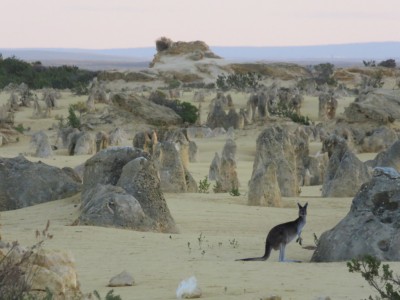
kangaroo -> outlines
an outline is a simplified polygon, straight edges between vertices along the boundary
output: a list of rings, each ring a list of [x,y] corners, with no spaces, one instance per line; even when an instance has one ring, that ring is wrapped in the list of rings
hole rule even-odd
[[[264,261],[268,259],[270,255],[272,249],[276,250],[280,249],[279,258],[279,262],[301,262],[299,261],[289,260],[285,260],[285,249],[286,245],[290,242],[297,236],[296,242],[297,242],[301,245],[302,243],[301,232],[306,223],[307,208],[308,204],[307,202],[303,207],[298,203],[299,210],[299,216],[296,220],[289,222],[280,224],[272,228],[269,232],[266,239],[265,250],[264,256],[251,258],[237,259],[237,261]]]

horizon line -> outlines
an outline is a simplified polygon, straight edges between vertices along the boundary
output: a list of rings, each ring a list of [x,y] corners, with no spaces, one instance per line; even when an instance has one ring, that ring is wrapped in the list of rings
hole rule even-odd
[[[395,41],[381,41],[359,42],[338,43],[320,44],[300,45],[276,46],[278,45],[271,46],[265,45],[261,46],[261,45],[257,46],[253,45],[209,45],[206,43],[210,48],[214,47],[235,48],[242,48],[246,47],[253,48],[289,48],[312,47],[337,46],[351,45],[374,44],[379,44],[400,43],[400,41]],[[118,50],[125,49],[138,49],[153,48],[156,50],[155,44],[151,46],[125,47],[101,48],[92,48],[70,47],[0,47],[0,49],[8,50],[9,49],[16,50],[20,50],[24,49],[25,50],[29,49],[34,50],[52,50],[56,49],[77,50],[113,50],[120,49]],[[194,42],[193,40],[188,42]]]

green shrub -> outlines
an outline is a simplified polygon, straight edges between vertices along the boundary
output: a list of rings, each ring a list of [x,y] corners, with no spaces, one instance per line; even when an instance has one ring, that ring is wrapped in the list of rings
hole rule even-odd
[[[324,63],[316,65],[313,68],[314,78],[317,84],[320,85],[325,84],[325,83],[332,86],[337,84],[335,83],[337,83],[334,77],[333,78],[334,72],[334,65],[330,63]]]
[[[241,195],[238,188],[234,187],[232,187],[232,188],[229,192],[230,195],[233,196],[239,196]]]
[[[57,67],[45,67],[40,62],[28,63],[13,56],[5,59],[0,59],[0,89],[5,87],[11,83],[17,84],[18,85],[24,82],[32,89],[52,88],[61,89],[79,89],[82,85],[87,86],[92,79],[97,76],[98,72],[79,69],[77,66],[67,66],[65,65]]]
[[[378,64],[380,66],[388,68],[396,68],[396,63],[394,59],[390,59],[383,61]]]
[[[381,267],[381,261],[370,255],[366,255],[358,259],[353,259],[349,262],[347,262],[347,266],[350,273],[360,273],[363,278],[367,281],[369,285],[373,287],[379,294],[380,298],[376,297],[376,299],[381,299],[400,300],[400,278],[398,275],[394,275],[388,264],[383,264]],[[372,295],[368,299],[373,300]]]
[[[197,120],[198,116],[198,108],[190,103],[186,102],[182,102],[178,100],[173,100],[167,99],[166,94],[158,90],[150,95],[149,100],[159,105],[165,106],[170,108],[176,112],[182,119],[182,121],[190,124],[194,124]]]
[[[199,193],[208,193],[209,191],[210,185],[212,184],[208,181],[208,177],[206,176],[205,175],[204,180],[200,180],[199,183],[199,187],[198,189]]]
[[[79,128],[81,124],[80,119],[76,116],[73,105],[70,105],[68,111],[69,114],[67,118],[67,124],[72,127],[75,128]]]
[[[260,82],[263,78],[262,75],[252,72],[246,73],[236,73],[227,75],[223,74],[218,75],[216,82],[216,85],[220,90],[225,91],[232,89],[235,89],[239,91],[245,91],[248,89],[256,90],[260,86]]]

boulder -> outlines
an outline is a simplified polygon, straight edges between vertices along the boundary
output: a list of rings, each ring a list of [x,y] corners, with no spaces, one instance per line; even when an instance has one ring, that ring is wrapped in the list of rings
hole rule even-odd
[[[0,158],[0,211],[16,209],[50,201],[66,198],[79,193],[82,186],[69,176],[62,170],[56,167],[50,166],[41,162],[34,163],[29,161],[22,156],[12,158]]]
[[[357,158],[355,154],[348,148],[346,141],[342,138],[335,135],[330,136],[324,140],[322,151],[328,153],[329,159],[328,166],[324,178],[322,189],[322,197],[350,197],[354,196],[362,184],[368,181],[370,177],[367,166]]]
[[[172,109],[162,105],[157,104],[141,96],[132,94],[128,95],[123,93],[119,93],[112,96],[112,103],[119,109],[130,113],[134,115],[135,119],[141,119],[148,123],[155,125],[165,124],[172,125],[177,125],[182,123],[182,118]]]
[[[400,222],[400,175],[392,169],[390,172],[378,169],[370,181],[362,185],[352,202],[349,213],[332,229],[323,233],[320,238],[316,249],[311,260],[317,262],[345,261],[365,255],[371,255],[380,260],[389,261],[400,261],[400,232],[398,229]]]
[[[149,155],[142,150],[129,147],[111,147],[101,151],[86,161],[83,179],[82,208],[78,222],[90,225],[121,227],[139,230],[176,233],[177,228],[168,208],[161,189],[161,185],[154,162],[149,159]]]
[[[117,287],[130,286],[134,285],[134,280],[132,276],[129,272],[125,271],[124,271],[119,274],[116,275],[110,279],[108,286],[111,287]]]
[[[398,171],[400,171],[400,140],[394,142],[388,149],[377,154],[377,156],[372,160],[365,162],[366,165],[373,168],[378,166],[383,167],[391,167],[397,170]]]
[[[400,118],[400,100],[396,91],[379,89],[360,96],[344,110],[344,114],[348,122],[357,123],[372,123],[384,125],[391,123]]]
[[[361,141],[359,146],[361,152],[379,152],[385,150],[391,146],[395,142],[399,139],[399,137],[396,132],[392,129],[384,126],[380,126],[382,127],[372,129],[371,131],[367,131],[364,137]]]
[[[97,184],[94,190],[88,190],[82,194],[82,200],[81,212],[78,221],[79,224],[95,226],[113,227],[140,230],[145,230],[150,227],[150,221],[146,216],[138,200],[122,188],[112,185]]]

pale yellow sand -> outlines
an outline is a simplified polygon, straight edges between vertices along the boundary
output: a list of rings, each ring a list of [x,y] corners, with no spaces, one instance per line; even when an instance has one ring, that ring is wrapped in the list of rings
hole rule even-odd
[[[251,175],[255,149],[255,142],[260,129],[240,131],[236,133],[237,153],[237,171],[241,185],[241,196],[235,197],[225,194],[190,194],[165,194],[169,208],[180,230],[180,234],[149,233],[98,227],[69,226],[79,214],[79,195],[69,198],[14,211],[0,212],[1,236],[6,241],[18,240],[23,246],[35,243],[34,230],[44,228],[48,218],[51,222],[50,231],[55,237],[45,243],[45,248],[70,250],[75,260],[82,291],[86,293],[97,289],[103,297],[110,288],[106,286],[111,277],[125,270],[132,274],[136,283],[134,287],[114,288],[116,294],[125,299],[176,299],[175,291],[180,281],[195,274],[203,291],[203,299],[258,299],[275,293],[285,299],[315,299],[320,296],[328,296],[332,299],[357,299],[366,298],[374,292],[358,274],[352,274],[347,271],[346,263],[309,263],[313,252],[302,248],[294,242],[287,247],[286,255],[290,259],[303,260],[302,264],[278,262],[278,252],[273,252],[269,260],[265,262],[235,262],[237,258],[259,256],[263,254],[266,234],[274,225],[295,219],[297,215],[296,202],[309,202],[309,211],[307,223],[303,231],[303,245],[314,245],[314,233],[318,236],[338,223],[348,213],[352,198],[320,198],[320,187],[303,187],[300,198],[283,198],[284,208],[247,207],[247,183]],[[189,169],[197,182],[208,174],[208,169],[215,152],[221,153],[225,138],[195,139],[199,149],[199,162],[190,164]],[[53,118],[40,120],[31,119],[31,109],[22,109],[17,115],[17,123],[22,123],[33,130],[46,129],[56,122]],[[59,150],[54,157],[40,160],[55,166],[75,166],[85,161],[89,156],[67,156]],[[17,143],[0,148],[0,156],[12,157],[20,153],[33,153],[29,146],[29,137],[24,137]],[[67,115],[66,110],[69,103],[87,100],[64,93],[59,107],[54,113]],[[315,118],[317,105],[316,98],[307,97],[303,113]],[[400,263],[390,263],[393,270],[400,271]],[[373,158],[375,154],[363,154],[363,160]],[[313,152],[320,150],[318,143],[312,143]],[[39,159],[27,155],[28,159],[35,161]],[[9,97],[3,93],[0,100]]]

